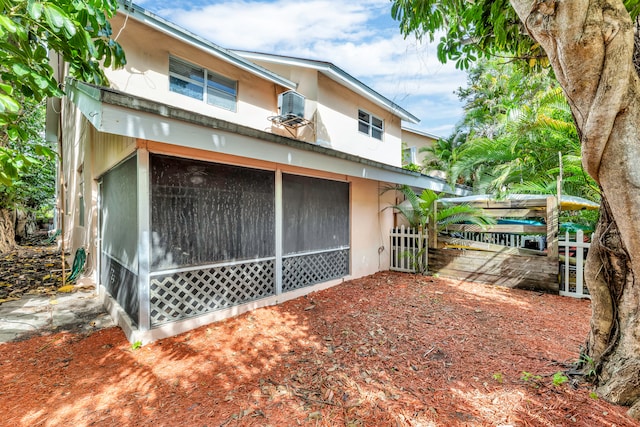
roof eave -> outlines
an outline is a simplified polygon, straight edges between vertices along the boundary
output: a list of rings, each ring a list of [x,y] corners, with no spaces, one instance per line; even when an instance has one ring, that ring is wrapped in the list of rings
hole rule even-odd
[[[237,67],[264,79],[282,86],[289,89],[297,89],[297,84],[264,68],[245,59],[231,51],[223,48],[177,25],[170,22],[135,4],[119,1],[119,12],[127,15],[129,19],[133,19],[181,41],[197,48],[209,54],[232,64]]]
[[[115,90],[69,79],[67,85],[69,97],[98,131],[135,138],[154,138],[150,133],[137,133],[122,116],[129,111],[137,115],[135,123],[140,123],[145,116],[153,121],[153,130],[158,131],[157,121],[161,120],[166,124],[173,122],[189,126],[201,133],[206,133],[207,150],[250,158],[283,163],[274,156],[280,151],[287,154],[282,159],[289,159],[292,149],[305,154],[308,160],[299,166],[395,184],[406,185],[459,195],[471,194],[469,190],[458,186],[452,188],[443,180],[346,153],[229,122],[214,117],[206,116]],[[236,150],[235,144],[217,146],[210,144],[212,133],[226,132],[248,139],[251,149],[240,154],[229,150]],[[261,154],[257,151],[257,147],[262,144],[268,150]],[[176,141],[164,141],[158,138],[158,142],[168,142],[176,145]],[[327,168],[318,167],[321,162]],[[275,158],[268,160],[268,155]],[[167,136],[161,133],[161,138]]]
[[[282,64],[295,65],[314,69],[322,73],[333,80],[345,86],[379,106],[393,113],[405,121],[415,124],[419,123],[420,119],[395,103],[361,82],[340,68],[329,62],[290,57],[256,52],[234,50],[238,55],[249,59],[260,59]]]

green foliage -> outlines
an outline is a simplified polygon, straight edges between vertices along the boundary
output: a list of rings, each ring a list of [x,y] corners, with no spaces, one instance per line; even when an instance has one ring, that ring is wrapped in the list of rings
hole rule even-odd
[[[136,350],[140,349],[142,346],[142,342],[140,341],[136,341],[131,345],[131,349],[135,351]]]
[[[439,171],[444,172],[450,186],[454,186],[457,183],[465,183],[459,181],[455,173],[452,169],[458,161],[461,147],[465,140],[467,135],[458,127],[451,136],[447,138],[439,138],[432,146],[419,148],[419,152],[425,154],[423,165],[425,172],[430,172]]]
[[[469,72],[468,87],[457,92],[465,104],[465,116],[455,135],[464,135],[464,140],[455,146],[455,156],[450,156],[447,151],[441,149],[439,160],[449,165],[445,166],[451,180],[472,186],[476,192],[502,194],[511,192],[541,194],[556,194],[560,152],[562,156],[563,171],[562,194],[580,196],[595,201],[599,200],[598,187],[584,171],[581,164],[580,142],[569,106],[556,80],[546,70],[525,72],[517,65],[495,60],[482,60]]]
[[[502,384],[503,382],[503,374],[499,372],[497,372],[493,374],[493,379],[499,383]]]
[[[422,168],[420,165],[413,163],[409,163],[411,164],[403,165],[402,167],[403,169],[415,172],[417,172],[421,173],[422,172]]]
[[[56,159],[54,151],[44,140],[45,108],[42,102],[38,103],[30,100],[25,100],[22,107],[25,113],[18,118],[16,125],[21,129],[21,137],[14,139],[7,139],[4,146],[0,146],[0,208],[13,208],[18,206],[33,212],[39,212],[41,218],[51,214],[53,208],[54,198]]]
[[[60,97],[63,93],[61,85],[56,79],[63,65],[54,71],[49,58],[58,53],[60,62],[67,63],[69,76],[96,84],[106,84],[107,80],[102,67],[119,67],[125,64],[125,56],[120,45],[111,38],[112,32],[108,19],[113,16],[118,6],[117,0],[54,0],[0,0],[0,207],[12,207],[16,205],[47,211],[50,204],[54,187],[55,149],[44,142],[44,100],[49,97]]]
[[[401,32],[405,35],[414,34],[420,38],[426,36],[433,42],[437,35],[441,35],[438,44],[437,55],[440,62],[455,61],[457,69],[469,69],[478,58],[509,56],[510,60],[517,59],[536,70],[549,65],[548,59],[539,44],[529,37],[526,30],[508,0],[479,0],[475,1],[459,0],[393,0],[391,15],[398,22]],[[625,5],[634,19],[640,12],[638,0],[625,0]]]
[[[526,383],[535,388],[539,388],[541,384],[542,377],[540,375],[536,375],[526,371],[523,371],[521,375],[521,380]]]
[[[594,380],[596,376],[596,367],[594,359],[582,352],[579,359],[576,364],[578,369],[581,369],[585,376],[587,380]]]
[[[48,97],[60,97],[63,93],[56,76],[56,72],[50,64],[50,51],[57,53],[68,66],[68,74],[77,79],[98,84],[107,82],[101,65],[118,67],[125,64],[125,56],[120,45],[111,39],[112,31],[108,19],[117,11],[117,0],[58,0],[54,1],[36,0],[0,0],[0,128],[2,132],[2,146],[6,146],[7,141],[27,140],[28,131],[20,120],[25,113],[23,106],[26,100],[41,101]],[[17,178],[16,170],[7,163],[2,162],[3,180]]]
[[[559,386],[567,382],[569,379],[565,374],[561,372],[557,372],[552,376],[552,381],[554,386]]]

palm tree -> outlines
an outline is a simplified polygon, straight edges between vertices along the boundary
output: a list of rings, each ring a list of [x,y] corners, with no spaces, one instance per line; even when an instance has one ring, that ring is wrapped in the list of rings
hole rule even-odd
[[[482,210],[465,204],[446,206],[436,208],[437,201],[443,196],[429,189],[424,189],[419,196],[407,185],[386,188],[385,191],[396,190],[403,194],[405,200],[400,203],[390,206],[402,215],[407,221],[410,227],[418,229],[418,233],[414,242],[410,243],[410,249],[403,256],[409,256],[416,272],[421,273],[426,272],[427,268],[424,255],[428,249],[428,245],[424,245],[422,230],[426,230],[429,224],[435,224],[435,233],[442,231],[450,224],[461,223],[470,223],[483,226],[496,223],[493,218],[485,216]]]

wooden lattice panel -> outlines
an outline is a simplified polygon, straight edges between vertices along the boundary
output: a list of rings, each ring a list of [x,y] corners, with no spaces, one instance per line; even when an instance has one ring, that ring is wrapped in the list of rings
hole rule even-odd
[[[205,269],[185,271],[163,276],[155,276],[151,278],[150,287],[150,302],[151,326],[155,327],[174,321],[182,320],[266,297],[275,294],[274,268],[275,260],[231,265]]]
[[[290,291],[348,275],[349,271],[349,249],[327,252],[283,258],[283,283],[282,288],[284,292]]]

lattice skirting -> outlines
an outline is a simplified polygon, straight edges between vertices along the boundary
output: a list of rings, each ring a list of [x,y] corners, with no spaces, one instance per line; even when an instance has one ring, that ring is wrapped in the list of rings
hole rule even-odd
[[[156,327],[174,321],[182,320],[266,297],[275,294],[275,282],[274,277],[275,263],[274,259],[265,261],[255,262],[180,272],[168,275],[151,277],[150,286],[150,303],[151,327]]]
[[[288,257],[283,258],[283,280],[282,291],[286,292],[323,282],[348,275],[349,271],[349,249],[330,252],[326,252]]]

